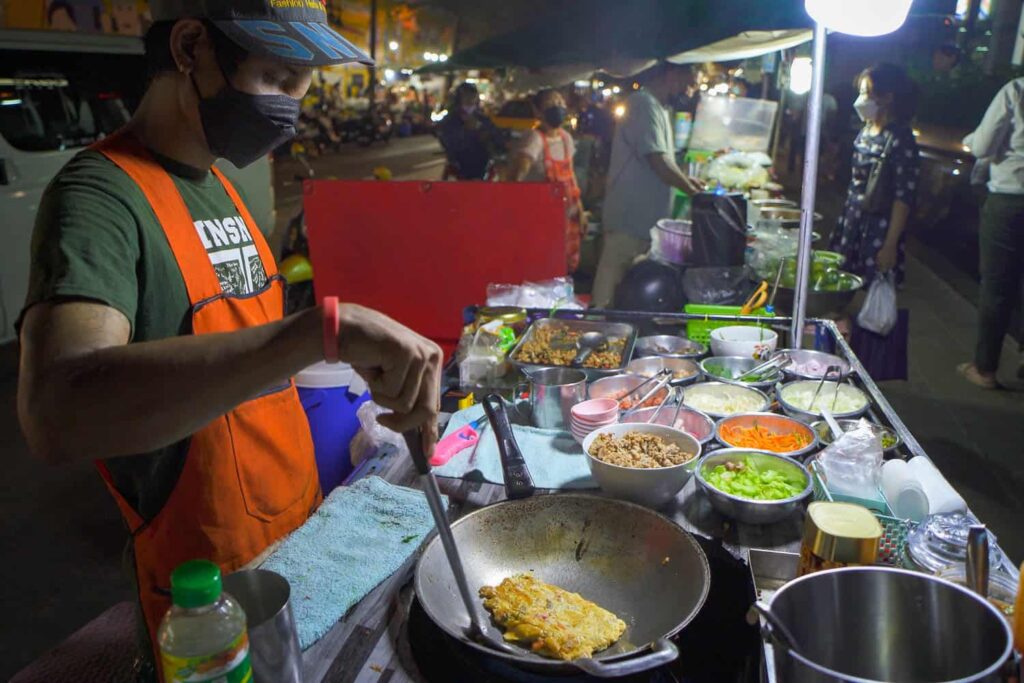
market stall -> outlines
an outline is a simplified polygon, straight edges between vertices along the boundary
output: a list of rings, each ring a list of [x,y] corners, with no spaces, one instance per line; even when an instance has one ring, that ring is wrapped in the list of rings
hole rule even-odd
[[[816,431],[811,449],[788,460],[808,463],[806,490],[798,503],[768,523],[751,523],[750,512],[730,507],[708,482],[707,465],[735,451],[725,447],[730,436],[722,431],[723,418],[714,437],[702,440],[699,465],[656,511],[693,535],[709,565],[712,589],[695,618],[672,639],[685,656],[623,680],[640,681],[698,680],[756,680],[761,670],[768,680],[776,680],[772,647],[761,648],[759,633],[744,622],[745,611],[756,599],[769,600],[775,590],[807,569],[801,567],[801,546],[806,547],[805,502],[839,499],[820,470],[823,439]],[[379,674],[393,681],[539,681],[551,679],[492,658],[447,633],[424,610],[410,581],[416,571],[415,554],[399,570],[365,598],[304,655],[306,681],[330,680],[342,670],[352,681]],[[886,463],[928,458],[831,322],[814,320],[820,345],[829,347],[842,368],[842,388],[867,400],[859,413],[894,439],[884,444]],[[457,519],[507,498],[506,487],[495,481],[487,460],[494,456],[481,445],[454,456],[447,466],[433,468],[443,491],[450,499],[450,518]],[[894,515],[882,493],[873,514],[883,532],[875,541],[874,565],[908,568],[923,578],[933,572],[936,546],[925,542],[915,530],[933,529],[930,515],[917,523]],[[534,325],[594,325],[608,329],[679,331],[689,326],[732,325],[735,316],[650,315],[624,312],[560,312],[553,324],[544,310],[527,312]],[[407,457],[385,448],[358,468],[355,477],[373,474],[399,484],[421,489],[425,482]],[[781,419],[793,406],[786,389],[804,381],[799,376],[821,371],[814,361],[828,358],[802,358],[776,386],[763,389],[772,399],[771,412]],[[685,397],[694,388],[724,386],[706,361],[699,376],[691,379],[684,370],[673,376],[680,386],[671,390]],[[585,520],[550,518],[543,523],[552,528],[568,525],[567,544],[579,551],[592,541]],[[998,542],[991,537],[992,586],[1015,582],[1013,563],[998,550]],[[536,453],[526,453],[540,495],[579,495],[567,489],[543,491],[543,482],[555,475],[538,462]],[[461,388],[455,364],[448,371],[448,408],[453,410]],[[777,334],[782,349],[791,319],[777,318],[759,322]],[[956,554],[967,552],[952,532],[940,549],[952,565]],[[593,468],[598,490],[586,488],[581,492],[605,498],[619,498]],[[513,431],[521,442],[538,432],[513,415]],[[700,353],[701,349],[672,349],[681,353],[646,357],[665,362]],[[942,647],[942,637],[913,636],[918,649]],[[670,351],[666,336],[652,346],[640,338],[641,353]],[[453,463],[476,461],[461,477],[444,477]],[[965,507],[962,513],[941,518],[960,524],[959,533],[973,520]],[[992,648],[964,652],[964,659],[976,665]],[[938,618],[922,603],[921,626]],[[446,589],[456,612],[462,609],[451,582]],[[1008,611],[1007,596],[992,591],[991,598]],[[425,552],[437,561],[439,541],[432,541]],[[566,450],[562,457],[583,456],[582,446]],[[481,428],[481,442],[493,438],[490,425]],[[602,380],[599,376],[588,384],[591,397]],[[462,556],[474,556],[473,546],[461,547]],[[558,579],[574,590],[570,574]],[[954,634],[956,626],[948,623],[941,631]],[[453,428],[466,410],[452,415]],[[815,416],[798,416],[801,425]],[[691,429],[690,422],[677,422],[684,429]],[[710,631],[716,637],[701,640]],[[635,359],[621,359],[626,366]]]

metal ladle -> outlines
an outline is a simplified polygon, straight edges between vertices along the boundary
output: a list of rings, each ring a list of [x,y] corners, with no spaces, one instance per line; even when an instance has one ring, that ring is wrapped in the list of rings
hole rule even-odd
[[[432,515],[461,598],[470,620],[466,635],[473,640],[497,650],[512,654],[519,654],[516,650],[506,643],[500,633],[491,625],[490,620],[482,617],[470,590],[462,561],[451,528],[443,500],[435,477],[430,467],[423,449],[422,435],[418,429],[403,433],[417,471],[424,477],[424,490]]]
[[[602,332],[592,331],[584,334],[578,339],[577,344],[578,352],[571,363],[571,367],[577,368],[582,366],[585,361],[595,352],[600,352],[607,348],[608,344],[608,339]]]

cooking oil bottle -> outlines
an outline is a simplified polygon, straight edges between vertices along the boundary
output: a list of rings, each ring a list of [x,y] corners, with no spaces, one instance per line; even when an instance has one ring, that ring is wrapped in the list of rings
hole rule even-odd
[[[165,683],[194,682],[252,683],[253,678],[250,660],[245,613],[235,599],[223,592],[220,569],[216,564],[205,560],[192,560],[179,565],[171,574],[172,605],[165,615],[158,630],[158,640]]]

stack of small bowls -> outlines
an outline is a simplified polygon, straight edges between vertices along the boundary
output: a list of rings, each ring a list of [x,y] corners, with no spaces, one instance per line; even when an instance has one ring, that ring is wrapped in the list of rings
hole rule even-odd
[[[592,432],[604,427],[618,423],[619,416],[619,403],[616,399],[604,398],[599,398],[584,401],[573,406],[571,410],[571,431],[575,439],[581,444]]]

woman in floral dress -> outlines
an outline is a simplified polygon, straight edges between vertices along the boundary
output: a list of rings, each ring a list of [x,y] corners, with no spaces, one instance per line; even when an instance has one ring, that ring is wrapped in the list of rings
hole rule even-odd
[[[902,283],[904,275],[904,233],[913,205],[919,175],[920,155],[910,124],[915,104],[915,84],[900,67],[890,64],[879,64],[863,71],[855,82],[861,93],[853,106],[864,124],[855,141],[852,165],[852,176],[845,205],[831,240],[831,249],[847,257],[843,269],[863,277],[866,289],[876,275],[894,271],[897,283]],[[871,212],[866,209],[865,194],[872,168],[880,159],[888,144],[887,163],[891,164],[889,200],[881,209]]]

